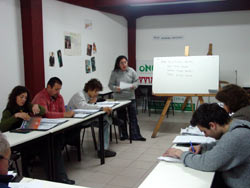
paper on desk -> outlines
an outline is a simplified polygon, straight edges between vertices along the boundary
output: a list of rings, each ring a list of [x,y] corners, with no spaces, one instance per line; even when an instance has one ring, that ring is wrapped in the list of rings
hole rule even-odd
[[[177,158],[169,157],[165,156],[167,157],[161,156],[157,158],[159,159],[158,160],[169,162],[175,162],[182,163],[182,161],[181,160]]]
[[[84,118],[90,115],[88,114],[75,113],[74,116],[74,118]]]
[[[42,182],[30,181],[31,182],[23,183],[12,183],[14,182],[9,183],[9,187],[14,188],[45,188],[45,186]]]
[[[16,177],[17,175],[17,173],[13,171],[8,171],[8,175],[13,175],[11,176]]]
[[[125,89],[129,89],[133,86],[132,85],[131,83],[121,82],[120,83],[120,88],[121,90]]]
[[[201,136],[205,136],[204,132],[201,132],[199,128],[198,127],[194,127],[190,125],[190,126],[187,127],[183,129],[182,128],[180,134],[183,135],[194,135]]]
[[[178,144],[185,144],[190,143],[190,141],[193,143],[201,144],[205,143],[209,143],[217,141],[214,138],[202,136],[198,136],[184,135],[179,135],[181,136],[176,136],[174,140],[173,139],[173,143]]]
[[[98,109],[75,109],[73,110],[77,115],[78,113],[83,114],[92,114],[97,112],[101,110]]]
[[[115,101],[105,101],[101,102],[97,102],[96,105],[99,107],[112,107],[116,105],[117,104],[119,104],[119,102]]]

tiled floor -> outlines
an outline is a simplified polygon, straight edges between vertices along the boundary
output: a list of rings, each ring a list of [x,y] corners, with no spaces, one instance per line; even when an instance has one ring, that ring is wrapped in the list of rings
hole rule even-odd
[[[147,113],[143,113],[139,112],[138,117],[142,135],[147,138],[147,142],[134,141],[131,145],[128,140],[124,141],[118,141],[118,144],[115,143],[115,139],[113,134],[113,141],[110,145],[110,149],[117,152],[117,156],[112,158],[106,158],[106,161],[104,165],[100,165],[100,161],[97,155],[93,145],[91,131],[87,129],[83,146],[82,157],[82,161],[78,163],[76,156],[76,152],[73,147],[69,148],[70,154],[70,161],[67,160],[65,155],[65,164],[69,178],[75,180],[77,185],[95,188],[134,188],[138,187],[156,165],[158,163],[157,158],[169,147],[170,147],[175,136],[180,133],[180,128],[188,125],[192,114],[187,112],[175,112],[174,116],[170,112],[168,117],[164,121],[156,138],[151,138],[151,135],[156,124],[161,114],[153,114],[149,117]]]

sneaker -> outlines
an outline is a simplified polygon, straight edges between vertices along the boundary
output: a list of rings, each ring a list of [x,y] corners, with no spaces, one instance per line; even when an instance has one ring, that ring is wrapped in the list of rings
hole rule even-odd
[[[112,157],[116,156],[116,152],[109,150],[104,150],[104,157]],[[98,156],[100,159],[101,154],[99,150],[98,152]]]
[[[122,141],[126,140],[127,138],[128,140],[128,136],[121,136],[120,139]]]

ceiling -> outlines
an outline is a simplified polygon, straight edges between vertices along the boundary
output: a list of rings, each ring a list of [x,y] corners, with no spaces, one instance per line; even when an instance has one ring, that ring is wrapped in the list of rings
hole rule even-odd
[[[58,0],[65,2],[76,5],[116,14],[123,16],[127,18],[136,18],[149,15],[158,15],[176,14],[195,13],[214,12],[225,11],[248,10],[250,10],[250,0]]]

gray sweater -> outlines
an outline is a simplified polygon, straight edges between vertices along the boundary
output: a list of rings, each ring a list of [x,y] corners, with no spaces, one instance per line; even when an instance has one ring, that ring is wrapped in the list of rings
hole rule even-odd
[[[235,112],[232,116],[232,118],[234,118],[244,120],[250,121],[250,105],[247,106],[242,108]]]
[[[232,129],[236,126],[241,125],[246,125],[250,128],[250,122],[242,120],[234,119],[230,124],[230,128],[217,142],[209,144],[202,144],[202,154],[194,154],[190,152],[184,152],[181,157],[181,159],[186,166],[199,170],[204,171],[211,171],[209,172],[217,171],[221,171],[224,179],[227,185],[234,188],[246,188],[250,187],[250,144],[249,140],[250,134],[250,129],[244,128],[240,128]]]
[[[128,67],[126,71],[117,70],[112,72],[109,82],[108,86],[114,93],[114,99],[117,100],[126,100],[135,99],[135,94],[134,90],[135,89],[138,87],[139,81],[138,76],[136,72],[133,68]],[[121,92],[116,92],[116,88],[120,86],[120,82],[123,82],[132,84],[134,86],[134,89],[128,89],[121,90]]]

